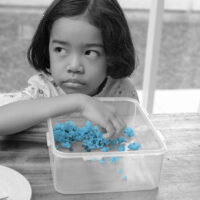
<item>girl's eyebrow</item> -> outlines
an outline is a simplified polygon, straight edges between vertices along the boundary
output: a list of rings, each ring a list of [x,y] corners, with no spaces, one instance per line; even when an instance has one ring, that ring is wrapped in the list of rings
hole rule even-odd
[[[84,45],[86,46],[84,47],[98,47],[103,48],[104,47],[103,44],[99,43],[89,43]]]
[[[68,42],[55,39],[51,41],[53,42],[51,43],[57,43],[62,45],[69,46],[70,44]]]
[[[89,47],[98,47],[102,48],[105,46],[101,43],[87,43],[82,46]],[[70,46],[70,43],[69,42],[55,39],[51,41],[53,42],[51,43],[56,43],[66,46]]]

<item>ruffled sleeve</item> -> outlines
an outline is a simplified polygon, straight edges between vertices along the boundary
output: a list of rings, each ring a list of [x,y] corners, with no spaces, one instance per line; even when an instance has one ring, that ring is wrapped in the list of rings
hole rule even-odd
[[[32,76],[28,81],[28,87],[23,90],[18,92],[6,93],[1,93],[0,96],[0,106],[1,106],[18,101],[23,100],[28,100],[32,99],[49,97],[50,95],[50,91],[48,85],[45,80],[45,77],[42,75],[44,74],[39,74]]]

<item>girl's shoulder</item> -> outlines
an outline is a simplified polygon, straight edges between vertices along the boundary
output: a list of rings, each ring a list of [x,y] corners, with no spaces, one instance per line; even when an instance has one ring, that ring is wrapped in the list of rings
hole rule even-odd
[[[36,91],[39,95],[42,94],[43,94],[44,97],[56,96],[64,94],[64,92],[61,88],[56,85],[54,80],[52,76],[43,73],[39,73],[33,76],[28,80],[29,86],[30,89],[31,87],[35,89],[35,93]]]
[[[39,74],[36,74],[29,78],[28,83],[28,87],[22,92],[24,92],[33,97],[33,98],[44,97],[49,97],[50,95],[49,83],[50,81],[47,75],[46,75],[42,73],[37,73]]]
[[[38,73],[29,78],[28,82],[28,86],[24,89],[20,91],[17,92],[3,93],[0,94],[0,106],[22,100],[28,100],[32,99],[49,97],[56,94],[57,91],[52,82],[53,82],[53,79],[49,76],[46,75],[42,73]]]
[[[109,77],[105,86],[101,92],[100,92],[98,96],[117,97],[130,97],[138,100],[138,97],[137,92],[135,88],[134,84],[131,78],[129,77],[118,79],[114,79],[110,77]]]
[[[45,84],[46,86],[48,81],[49,83],[52,79],[51,76],[49,76],[43,73],[38,73],[34,75],[29,78],[28,81],[29,84],[37,85],[41,87],[45,87]]]

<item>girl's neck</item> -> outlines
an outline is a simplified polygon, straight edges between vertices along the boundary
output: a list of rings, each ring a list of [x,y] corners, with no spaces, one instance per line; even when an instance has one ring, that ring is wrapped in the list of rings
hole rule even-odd
[[[106,77],[102,83],[100,85],[96,91],[97,92],[93,92],[95,93],[90,95],[90,96],[94,96],[101,92],[105,86],[108,78]]]

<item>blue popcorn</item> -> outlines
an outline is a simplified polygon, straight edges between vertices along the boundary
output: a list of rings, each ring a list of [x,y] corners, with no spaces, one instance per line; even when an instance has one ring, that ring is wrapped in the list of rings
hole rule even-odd
[[[100,161],[100,164],[105,164],[105,159],[103,157]]]
[[[119,142],[118,138],[116,138],[112,140],[112,144],[114,145],[118,145],[119,143]]]
[[[112,145],[111,144],[110,149],[114,149],[116,145]]]
[[[102,138],[104,133],[102,132],[97,132],[96,135],[97,138]]]
[[[89,121],[86,121],[85,126],[87,127],[91,127],[92,125],[93,124]]]
[[[132,138],[134,135],[134,133],[132,129],[128,127],[127,126],[124,130],[124,133],[127,137]]]
[[[61,142],[61,146],[64,148],[66,148],[70,149],[71,148],[71,144],[68,142],[63,142],[62,144]]]
[[[70,130],[74,127],[73,126],[74,122],[72,121],[66,121],[64,127],[64,129],[69,131]]]
[[[99,128],[96,126],[92,126],[91,129],[96,133],[98,133],[99,132]]]
[[[60,123],[56,124],[53,128],[53,132],[55,130],[64,130],[64,125]]]
[[[64,130],[60,129],[61,130],[57,129],[55,130],[54,131],[54,138],[55,142],[63,142],[65,138],[65,134],[66,134]]]
[[[125,145],[121,145],[118,147],[118,151],[125,151]]]
[[[141,146],[141,144],[138,144],[134,142],[130,144],[129,143],[128,148],[131,150],[138,150]]]
[[[85,126],[81,127],[79,130],[79,134],[83,136],[85,134],[87,134],[88,130],[89,129]]]
[[[72,145],[73,143],[80,142],[82,143],[82,146],[85,151],[89,152],[95,149],[101,149],[101,151],[106,152],[118,146],[118,151],[125,151],[125,146],[121,144],[127,142],[125,137],[121,137],[115,138],[113,140],[105,138],[103,138],[103,132],[99,130],[98,126],[93,126],[91,122],[90,121],[86,121],[85,125],[80,128],[78,128],[76,124],[72,121],[66,121],[64,125],[60,123],[56,124],[53,128],[53,133],[55,142],[55,146],[56,144],[58,149],[58,144],[59,144],[64,148],[66,148],[73,152]],[[128,127],[127,126],[124,130],[124,134],[129,137],[132,137],[134,134],[132,129]],[[135,150],[140,148],[140,144],[130,145],[129,148],[131,150]]]
[[[110,147],[103,147],[101,150],[101,151],[106,152],[108,152],[109,148]]]
[[[120,144],[124,142],[126,143],[128,141],[124,138],[126,137],[119,137],[118,140],[119,145]]]
[[[110,157],[110,163],[112,164],[117,163],[115,162],[119,160],[119,157]]]
[[[111,142],[111,140],[106,138],[103,139],[105,145],[109,145]]]
[[[122,174],[122,169],[118,169],[118,174]]]

